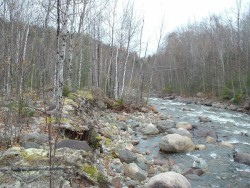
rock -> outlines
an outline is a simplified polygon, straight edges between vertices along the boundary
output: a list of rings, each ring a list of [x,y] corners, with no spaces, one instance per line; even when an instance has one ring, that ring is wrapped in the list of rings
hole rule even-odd
[[[66,147],[64,148],[68,148],[78,150],[83,150],[89,152],[89,151],[93,151],[92,149],[86,141],[72,140],[63,140],[56,145],[56,149],[62,148]]]
[[[117,176],[117,177],[112,178],[111,183],[115,188],[121,188],[122,186],[121,181],[122,181],[121,177]]]
[[[228,110],[236,111],[237,110],[237,106],[232,104],[228,106],[227,107]]]
[[[136,188],[140,183],[140,182],[135,180],[131,180],[127,182],[126,183],[127,187],[130,188]]]
[[[221,143],[220,141],[220,146],[228,147],[229,148],[234,149],[236,147],[234,145],[228,142],[224,141],[222,141]]]
[[[33,142],[38,144],[42,144],[41,145],[45,143],[48,143],[49,142],[49,138],[47,134],[34,133],[30,133],[28,134],[24,134],[20,136],[20,141],[21,145],[25,143],[26,142]]]
[[[122,115],[118,115],[117,118],[118,121],[122,121],[125,122],[126,120],[126,116]]]
[[[170,134],[174,134],[175,133],[180,135],[185,136],[192,138],[192,137],[191,133],[187,130],[182,128],[176,129],[177,128],[172,128],[166,131],[168,132],[166,133]]]
[[[190,123],[186,122],[179,122],[176,124],[176,128],[182,128],[188,130],[192,129],[192,125]]]
[[[124,174],[129,177],[133,179],[134,180],[142,181],[146,179],[148,174],[147,173],[147,172],[143,170],[134,163],[129,163],[131,164],[125,165],[124,170]]]
[[[126,149],[122,149],[124,150],[120,150],[116,153],[118,153],[118,158],[123,162],[127,163],[131,163],[135,161],[136,161],[137,158],[135,154],[132,152]]]
[[[240,153],[234,150],[233,155],[234,161],[240,163],[245,164],[250,166],[250,154],[248,153]]]
[[[195,150],[205,150],[206,148],[206,146],[202,144],[198,144],[195,146]]]
[[[216,143],[216,139],[212,137],[208,136],[207,135],[206,141],[207,143],[212,144]]]
[[[141,110],[141,112],[146,113],[150,112],[149,111],[149,109],[145,107],[142,107]]]
[[[159,147],[160,145],[160,150],[166,152],[180,152],[193,151],[195,148],[195,146],[190,138],[186,136],[182,136],[178,134],[170,134],[165,136],[160,140]]]
[[[167,173],[162,173],[152,177],[149,181],[147,185],[147,188],[191,188],[191,186],[188,180],[182,175],[178,173],[174,172],[165,172]]]
[[[207,122],[211,122],[211,120],[206,116],[199,116],[199,121],[204,123]]]
[[[112,139],[112,137],[110,133],[109,134],[110,131],[104,128],[100,129],[98,132],[100,135],[110,139]]]
[[[173,128],[175,127],[176,123],[174,121],[170,120],[166,120],[164,121],[160,121],[157,123],[157,127],[160,133],[165,133],[168,129]]]
[[[202,127],[197,127],[199,128],[195,129],[193,133],[195,137],[202,138],[200,137],[205,137],[209,136],[215,138],[217,137],[217,135],[215,131],[207,129]]]
[[[149,107],[151,111],[157,114],[158,113],[159,113],[156,107],[155,106],[151,106],[151,104]]]
[[[143,129],[143,133],[146,135],[154,135],[159,133],[159,131],[155,125],[151,123],[149,124]]]
[[[26,149],[31,148],[35,148],[39,149],[42,145],[38,144],[34,142],[23,142],[19,144]]]
[[[132,140],[131,142],[133,146],[134,144],[134,146],[139,144],[141,142],[138,140]]]
[[[121,159],[114,158],[116,159],[113,159],[111,166],[112,169],[119,173],[121,173],[124,169],[124,167],[120,160]]]
[[[203,98],[205,96],[204,93],[200,92],[199,92],[195,95],[199,98]]]
[[[187,176],[185,175],[194,174],[198,176],[200,176],[205,173],[204,172],[201,168],[196,167],[192,167],[188,169],[181,175]]]
[[[250,110],[250,100],[248,100],[244,103],[244,107],[242,107],[246,110]]]
[[[193,167],[195,168],[199,168],[203,170],[207,170],[208,168],[208,166],[206,162],[203,158],[196,157],[196,158],[193,163]]]

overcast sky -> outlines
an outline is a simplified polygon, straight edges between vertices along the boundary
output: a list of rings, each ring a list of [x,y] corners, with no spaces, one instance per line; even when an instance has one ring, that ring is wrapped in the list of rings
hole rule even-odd
[[[156,48],[157,44],[157,35],[159,35],[160,30],[160,26],[164,17],[164,33],[170,32],[179,26],[187,24],[189,22],[193,22],[194,20],[198,21],[214,13],[218,15],[221,14],[225,14],[226,9],[230,14],[236,6],[236,0],[135,0],[135,9],[140,15],[144,15],[145,24],[144,27],[144,42],[149,40],[149,50],[151,54]],[[250,3],[250,0],[242,0],[243,7]]]

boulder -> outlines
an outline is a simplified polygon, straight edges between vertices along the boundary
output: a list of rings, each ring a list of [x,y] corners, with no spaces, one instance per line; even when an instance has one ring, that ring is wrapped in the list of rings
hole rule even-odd
[[[208,165],[204,159],[199,157],[196,157],[196,158],[193,163],[193,167],[195,168],[199,168],[203,170],[207,170],[208,169]]]
[[[245,102],[244,105],[244,109],[246,110],[250,110],[250,100],[249,100]]]
[[[250,153],[241,153],[234,150],[233,155],[234,161],[240,163],[245,164],[250,166]]]
[[[212,144],[216,143],[216,139],[212,137],[208,136],[207,135],[206,141],[207,143]]]
[[[192,134],[187,130],[182,128],[176,129],[177,128],[172,128],[168,130],[167,133],[170,134],[174,134],[175,133],[180,135],[185,136],[192,138]]]
[[[147,172],[143,170],[134,163],[131,163],[124,166],[124,174],[129,177],[133,179],[134,180],[142,181],[146,179],[148,174],[147,173]]]
[[[204,93],[200,92],[199,91],[196,95],[197,97],[202,98],[205,96]]]
[[[199,121],[204,123],[207,122],[211,122],[211,121],[208,117],[203,115],[204,116],[199,116]]]
[[[152,177],[149,181],[147,185],[147,188],[191,188],[191,186],[188,180],[182,175],[178,173],[170,171],[171,172],[162,173]]]
[[[231,149],[234,149],[236,147],[234,145],[228,142],[224,141],[222,141],[221,143],[220,141],[220,146],[227,147]]]
[[[146,135],[154,135],[159,133],[159,131],[155,125],[151,123],[147,125],[146,126],[143,130],[143,133]]]
[[[118,158],[123,162],[127,163],[131,163],[135,161],[136,161],[137,158],[135,154],[129,150],[125,149],[121,149],[123,150],[120,150],[116,153],[118,153]]]
[[[157,127],[160,133],[165,133],[168,129],[173,128],[175,127],[176,123],[172,120],[166,120],[164,121],[159,121],[157,125]]]
[[[87,151],[92,151],[91,147],[89,145],[86,141],[72,140],[63,140],[56,145],[56,149],[63,148],[68,148],[78,150],[83,150],[89,152]]]
[[[202,144],[198,144],[195,146],[195,150],[205,150],[206,148],[206,146]]]
[[[28,134],[24,134],[20,136],[20,141],[21,145],[24,144],[26,143],[24,142],[33,142],[38,144],[42,144],[47,143],[49,142],[49,138],[47,134],[34,133],[30,133]]]
[[[195,149],[195,145],[194,144],[190,138],[186,136],[182,136],[178,134],[169,134],[165,136],[161,139],[161,140],[159,144],[160,148],[161,151],[168,152],[172,153],[179,152],[193,151]]]
[[[186,122],[179,122],[176,124],[176,128],[182,128],[188,130],[192,129],[192,125],[190,123]]]

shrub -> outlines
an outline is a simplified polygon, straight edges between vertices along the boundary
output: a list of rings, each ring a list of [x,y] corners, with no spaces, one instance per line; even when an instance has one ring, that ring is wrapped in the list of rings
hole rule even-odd
[[[222,95],[222,99],[225,100],[229,100],[233,98],[234,97],[233,94],[232,90],[227,87],[226,87],[222,90],[222,94],[220,95]]]
[[[66,86],[63,87],[62,96],[67,97],[69,97],[71,93],[70,89]]]

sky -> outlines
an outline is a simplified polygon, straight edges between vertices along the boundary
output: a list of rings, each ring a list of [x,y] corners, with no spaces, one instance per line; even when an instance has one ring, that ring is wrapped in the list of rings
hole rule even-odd
[[[172,31],[176,28],[184,25],[188,23],[192,23],[194,21],[199,21],[207,17],[212,14],[220,15],[224,15],[233,11],[236,6],[236,0],[135,0],[135,9],[137,13],[144,16],[144,31],[143,42],[149,42],[149,53],[153,53],[157,47],[157,43],[163,18],[164,18],[164,34]],[[242,0],[242,6],[246,7],[246,4],[250,4],[250,0]]]

